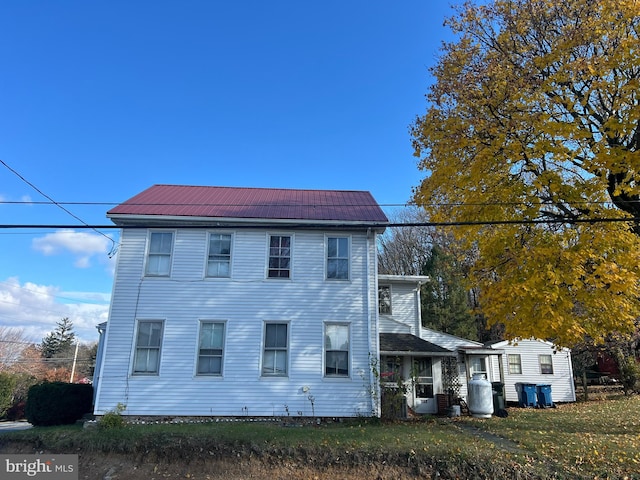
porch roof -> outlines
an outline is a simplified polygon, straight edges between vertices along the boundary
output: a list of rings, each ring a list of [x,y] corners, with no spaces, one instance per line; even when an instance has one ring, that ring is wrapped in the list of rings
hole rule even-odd
[[[408,355],[419,356],[456,356],[457,353],[422,339],[412,334],[394,333],[380,333],[379,337],[380,341],[380,353],[386,355],[397,355],[404,356]]]
[[[459,348],[460,352],[461,352],[467,355],[500,355],[505,353],[504,349],[496,349],[488,347],[472,347],[468,346]]]

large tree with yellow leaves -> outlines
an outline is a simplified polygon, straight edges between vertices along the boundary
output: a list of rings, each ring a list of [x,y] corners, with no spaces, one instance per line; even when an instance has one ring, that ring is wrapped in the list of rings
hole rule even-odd
[[[444,45],[440,59],[432,70],[435,80],[427,96],[429,104],[426,114],[417,119],[411,131],[419,166],[427,175],[414,192],[414,202],[425,207],[433,220],[466,224],[454,229],[457,235],[476,245],[480,254],[471,279],[482,289],[481,309],[491,322],[504,323],[508,337],[543,337],[569,347],[587,337],[600,341],[611,332],[632,332],[640,311],[640,0],[496,0],[484,5],[465,3],[447,23],[456,35],[456,41]]]

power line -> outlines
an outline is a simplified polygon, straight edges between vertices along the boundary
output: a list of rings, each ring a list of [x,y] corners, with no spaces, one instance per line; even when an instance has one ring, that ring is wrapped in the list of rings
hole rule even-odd
[[[134,206],[158,206],[213,207],[245,207],[247,204],[218,203],[202,202],[132,202],[128,201],[124,202],[80,201],[60,202],[48,201],[50,202],[38,201],[13,201],[3,200],[0,204],[13,205],[52,205],[59,206],[64,205],[87,206],[115,206],[119,205]],[[461,202],[439,203],[428,203],[420,205],[405,202],[403,203],[377,203],[377,202],[357,204],[331,204],[332,206],[341,207],[421,207],[463,207],[467,206],[471,207],[484,206],[512,206],[551,205],[550,203],[541,201],[536,202],[530,201],[515,201],[511,202]],[[261,207],[271,206],[290,207],[315,207],[322,206],[322,204],[288,203],[252,203],[252,206]],[[613,201],[590,201],[584,200],[569,202],[573,205],[614,205]],[[630,200],[625,203],[640,203],[640,200]]]
[[[551,219],[486,220],[478,221],[426,222],[386,223],[382,222],[329,224],[323,223],[295,223],[278,225],[278,229],[324,229],[328,228],[335,229],[397,228],[410,227],[476,226],[544,224],[574,224],[585,223],[592,224],[599,223],[640,222],[640,217],[604,217],[602,218]],[[177,228],[184,229],[274,229],[273,224],[253,223],[240,223],[218,222],[213,217],[208,221],[183,225],[179,223],[161,222],[144,225],[94,225],[42,224],[0,224],[0,229],[113,229],[132,230],[139,229],[155,229],[162,228],[173,229]]]
[[[41,195],[48,199],[51,203],[59,208],[65,212],[72,217],[79,221],[84,225],[89,228],[93,230],[97,233],[103,236],[112,242],[112,247],[111,251],[108,255],[112,255],[116,247],[116,244],[114,240],[105,234],[101,232],[95,228],[91,227],[79,217],[66,208],[61,204],[57,202],[52,198],[41,190],[2,160],[1,158],[0,163],[6,167],[10,171]]]

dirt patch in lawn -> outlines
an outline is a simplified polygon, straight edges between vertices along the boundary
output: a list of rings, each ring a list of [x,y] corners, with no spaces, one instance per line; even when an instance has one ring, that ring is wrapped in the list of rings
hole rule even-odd
[[[526,471],[512,462],[467,457],[433,458],[427,456],[374,453],[363,451],[350,451],[338,456],[322,449],[295,448],[289,449],[234,449],[226,451],[181,452],[178,446],[171,450],[123,454],[79,451],[79,479],[94,480],[158,480],[162,479],[233,480],[352,480],[443,479],[463,478],[467,479],[516,478],[523,480],[545,478]],[[0,447],[0,453],[58,453],[38,450],[36,446],[18,442],[5,442]]]

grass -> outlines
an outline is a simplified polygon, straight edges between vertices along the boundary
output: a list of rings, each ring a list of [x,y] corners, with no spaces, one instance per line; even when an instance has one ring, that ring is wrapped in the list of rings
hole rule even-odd
[[[443,478],[467,477],[471,467],[479,475],[527,478],[639,478],[640,466],[640,397],[615,395],[603,400],[563,405],[553,409],[510,409],[508,418],[477,419],[470,417],[451,419],[430,418],[419,421],[390,423],[361,419],[311,426],[284,426],[278,423],[256,422],[215,422],[198,424],[130,425],[124,428],[108,430],[97,429],[87,430],[74,426],[40,428],[3,434],[0,442],[17,442],[61,453],[105,452],[138,455],[152,455],[166,461],[189,461],[201,454],[222,458],[244,454],[273,459],[293,457],[320,468],[340,458],[356,466],[360,463],[391,462],[406,467],[412,467],[415,475],[437,467]],[[505,450],[503,443],[491,440],[499,437],[515,448]]]

